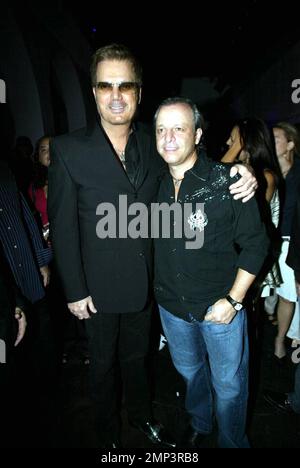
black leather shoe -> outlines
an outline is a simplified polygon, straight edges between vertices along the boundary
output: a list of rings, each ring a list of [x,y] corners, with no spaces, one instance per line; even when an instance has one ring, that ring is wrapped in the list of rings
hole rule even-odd
[[[292,408],[291,404],[288,399],[288,395],[289,394],[272,391],[265,391],[263,395],[264,399],[272,406],[278,410],[287,414],[291,414],[295,413]]]
[[[181,440],[181,448],[200,448],[202,443],[206,438],[209,434],[200,433],[195,430],[192,426],[188,426],[188,427],[183,436]]]
[[[165,447],[169,447],[176,448],[176,443],[168,433],[162,424],[156,421],[150,420],[152,421],[147,421],[143,423],[140,423],[136,421],[129,421],[132,426],[137,429],[144,433],[151,442],[155,444],[158,444]]]
[[[100,448],[109,449],[115,449],[122,448],[122,446],[120,442],[121,441],[116,440],[114,441],[107,442]]]

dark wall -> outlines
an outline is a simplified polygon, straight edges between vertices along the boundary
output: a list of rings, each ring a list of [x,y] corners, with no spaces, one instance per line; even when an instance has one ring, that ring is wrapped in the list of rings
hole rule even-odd
[[[58,134],[74,130],[86,125],[87,120],[93,116],[95,109],[89,83],[89,65],[91,52],[88,44],[76,28],[67,12],[63,11],[59,2],[53,1],[50,6],[32,2],[14,4],[14,2],[1,2],[0,31],[0,78],[6,82],[6,102],[13,116],[16,135],[27,135],[34,143],[43,134]]]

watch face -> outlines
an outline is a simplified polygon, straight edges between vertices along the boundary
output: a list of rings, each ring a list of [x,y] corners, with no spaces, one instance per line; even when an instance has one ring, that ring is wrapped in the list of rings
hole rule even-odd
[[[239,311],[243,308],[243,304],[236,304],[235,307],[236,310]]]

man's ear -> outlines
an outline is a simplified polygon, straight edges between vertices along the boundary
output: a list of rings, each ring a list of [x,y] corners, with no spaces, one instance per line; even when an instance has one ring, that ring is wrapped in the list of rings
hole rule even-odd
[[[201,139],[201,137],[203,133],[202,129],[198,128],[196,131],[195,140],[195,144],[198,145]]]
[[[92,88],[92,89],[95,100],[96,100],[96,89],[94,85]]]
[[[138,104],[142,103],[141,102],[142,94],[142,88],[140,88],[139,91]]]
[[[289,141],[287,145],[287,147],[288,151],[292,151],[295,147],[295,145],[293,141]]]

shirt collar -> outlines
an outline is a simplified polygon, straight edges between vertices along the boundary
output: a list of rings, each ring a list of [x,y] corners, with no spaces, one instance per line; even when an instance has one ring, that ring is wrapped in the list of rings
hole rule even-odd
[[[197,159],[193,167],[185,172],[185,177],[191,175],[196,175],[196,176],[204,181],[208,178],[209,175],[211,170],[212,160],[208,158],[207,153],[203,150],[198,150],[197,152],[198,154]],[[167,165],[166,165],[164,173],[165,174],[164,176],[169,178],[172,179],[172,177]]]
[[[186,172],[186,174],[195,174],[201,178],[206,179],[210,173],[212,161],[209,159],[205,151],[203,150],[198,150],[198,156],[196,161],[194,165],[191,169]]]

